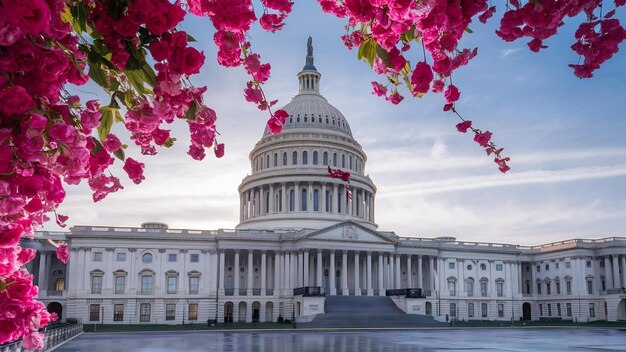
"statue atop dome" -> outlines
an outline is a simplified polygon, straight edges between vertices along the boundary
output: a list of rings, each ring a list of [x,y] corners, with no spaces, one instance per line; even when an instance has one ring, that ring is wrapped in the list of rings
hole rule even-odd
[[[307,42],[307,50],[306,63],[304,67],[303,66],[303,71],[308,70],[318,71],[314,65],[313,48],[312,42],[312,38],[313,37],[309,36]]]

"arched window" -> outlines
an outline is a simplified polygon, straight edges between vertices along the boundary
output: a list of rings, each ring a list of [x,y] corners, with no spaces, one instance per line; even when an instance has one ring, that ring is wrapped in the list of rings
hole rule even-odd
[[[333,153],[333,166],[336,167],[337,167],[337,153]]]
[[[65,282],[63,278],[58,278],[55,283],[55,291],[64,291],[65,287]]]
[[[325,152],[323,154],[323,165],[328,165],[328,154],[329,153]]]
[[[318,163],[318,152],[316,151],[313,152],[312,161],[313,165],[317,165]]]
[[[297,160],[298,154],[295,150],[292,154],[292,165],[297,165]]]
[[[302,164],[308,164],[308,153],[307,151],[303,151],[302,154]]]
[[[270,159],[269,155],[266,155],[266,168],[269,168],[270,166]]]
[[[469,297],[473,297],[474,295],[474,279],[472,278],[468,278],[466,281],[466,286],[467,296]]]
[[[307,211],[307,190],[303,188],[301,192],[301,211]]]
[[[319,192],[316,188],[313,193],[313,211],[319,211]]]
[[[480,269],[482,270],[486,270],[486,264],[482,263],[481,265],[480,263]]]
[[[285,151],[283,154],[283,163],[282,161],[283,166],[286,166],[287,164],[287,154]]]
[[[152,254],[148,253],[145,253],[142,257],[142,261],[145,265],[146,264],[152,263],[153,258]]]
[[[289,211],[294,211],[295,209],[295,192],[294,190],[290,190],[289,199]]]
[[[273,163],[274,167],[277,167],[278,163],[278,157],[277,153],[274,153],[274,161]]]
[[[345,168],[346,166],[346,161],[345,154],[342,154],[342,168]]]
[[[328,190],[326,190],[325,199],[325,210],[326,212],[330,212],[331,196],[331,192]]]

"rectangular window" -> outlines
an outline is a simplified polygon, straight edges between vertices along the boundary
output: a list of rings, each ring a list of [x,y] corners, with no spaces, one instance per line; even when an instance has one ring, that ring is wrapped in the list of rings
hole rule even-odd
[[[92,321],[96,322],[100,320],[100,305],[98,304],[91,304],[89,307],[89,320]]]
[[[175,294],[177,289],[177,277],[173,276],[169,276],[167,279],[167,293],[170,294]]]
[[[103,252],[94,252],[93,255],[93,261],[96,262],[102,262],[103,260]]]
[[[450,303],[450,316],[452,317],[456,317],[457,315],[456,303]]]
[[[119,253],[116,253],[116,261],[121,262],[125,262],[126,260],[126,253],[121,252],[117,252]]]
[[[168,254],[168,262],[176,262],[177,260],[177,254]]]
[[[474,316],[474,305],[473,303],[469,303],[468,306],[468,316],[469,318],[473,318]]]
[[[557,316],[559,316],[560,317],[562,312],[561,311],[561,304],[559,303],[557,303]]]
[[[176,306],[176,304],[166,304],[166,320],[175,320]]]
[[[504,304],[498,304],[498,316],[499,318],[503,318],[504,316]]]
[[[542,316],[544,315],[543,310],[543,305],[541,304],[539,304],[539,315]]]
[[[595,318],[595,303],[589,303],[589,314],[590,318]]]
[[[469,297],[473,297],[474,295],[474,281],[470,280],[469,279],[466,283],[466,289],[468,298]]]
[[[548,316],[552,316],[551,304],[547,304],[548,314]]]
[[[541,283],[539,282],[537,282],[537,294],[541,294]]]
[[[586,261],[586,266],[587,268],[591,268],[591,261],[589,260]]]
[[[549,264],[545,264],[545,270],[548,271],[549,271]]]
[[[503,297],[503,284],[502,282],[498,282],[496,283],[497,295],[499,297]]]
[[[150,322],[151,318],[151,305],[148,303],[141,303],[140,306],[140,322]]]
[[[567,295],[571,295],[571,281],[566,281],[566,291]]]
[[[551,293],[551,285],[550,283],[546,283],[546,294],[550,295]]]
[[[124,294],[125,288],[125,276],[116,276],[115,279],[115,294]]]
[[[481,295],[482,297],[486,297],[487,295],[487,282],[484,282],[484,281],[480,283]]]
[[[536,266],[536,271],[539,272],[541,271],[541,266],[539,265]]]
[[[190,277],[189,280],[189,294],[198,294],[199,288],[199,277]]]
[[[456,294],[456,282],[452,281],[449,281],[448,283],[448,287],[450,295],[451,296],[455,296]]]
[[[101,276],[92,276],[91,281],[91,293],[94,294],[100,294],[102,289],[102,281],[103,277]]]
[[[488,316],[488,307],[487,303],[481,303],[481,318],[482,316],[484,318]]]
[[[455,264],[454,262],[450,262],[449,265],[449,269],[455,269]]]
[[[152,287],[153,279],[152,275],[143,275],[141,281],[141,294],[152,294]]]
[[[571,268],[571,262],[565,262],[565,266],[567,269]]]
[[[593,294],[593,282],[592,280],[588,280],[587,283],[587,290],[589,295]]]
[[[195,263],[199,262],[199,255],[197,254],[191,254],[190,257],[190,262]]]
[[[567,317],[571,317],[572,315],[572,308],[571,303],[566,303],[566,313]]]
[[[557,282],[555,283],[556,287],[556,294],[559,295],[561,294],[560,286],[560,282]]]
[[[496,271],[503,271],[503,264],[496,264]]]
[[[123,321],[124,317],[124,305],[122,304],[115,304],[114,307],[114,321]]]
[[[188,309],[188,320],[197,320],[198,318],[198,304],[189,304]]]
[[[555,265],[557,270],[558,268],[559,270],[560,265],[558,261]]]

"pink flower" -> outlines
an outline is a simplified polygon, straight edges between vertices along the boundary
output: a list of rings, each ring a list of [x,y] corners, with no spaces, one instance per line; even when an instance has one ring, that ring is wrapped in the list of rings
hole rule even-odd
[[[471,128],[472,122],[471,120],[466,120],[456,125],[457,130],[462,133],[466,133],[469,128]]]
[[[149,50],[153,57],[157,61],[163,61],[169,59],[171,52],[170,48],[168,44],[165,40],[160,40],[154,41],[149,45]]]
[[[113,134],[109,134],[106,138],[102,143],[105,149],[106,150],[110,153],[112,153],[116,151],[121,147],[121,143],[117,136]]]
[[[457,87],[451,84],[445,92],[444,94],[447,102],[450,104],[455,102],[458,101],[459,97],[460,97],[460,93]]]
[[[195,74],[199,73],[200,69],[204,63],[205,57],[203,53],[204,52],[200,52],[194,48],[186,47],[181,53],[176,55],[178,65],[181,73],[188,75]]]
[[[60,242],[60,244],[56,249],[56,254],[58,259],[65,264],[67,264],[69,260],[69,250],[66,243],[64,242]]]
[[[399,103],[405,98],[401,95],[396,91],[391,95],[386,97],[386,99],[395,105],[399,104]]]
[[[19,115],[24,114],[35,107],[35,102],[32,98],[30,94],[21,86],[12,86],[0,92],[0,110],[8,115],[19,114]]]
[[[251,54],[245,58],[244,63],[247,72],[252,75],[255,80],[260,83],[266,82],[270,75],[270,70],[271,68],[269,64],[260,64],[260,56],[257,54]]]
[[[413,85],[413,94],[416,95],[423,93],[427,93],[430,88],[430,84],[433,79],[433,73],[430,66],[426,62],[422,62],[418,62],[411,76],[411,82]]]
[[[224,143],[218,143],[215,148],[214,151],[215,154],[217,158],[220,158],[224,156],[225,148],[225,147]]]
[[[373,94],[377,96],[385,96],[387,92],[387,88],[377,82],[371,82],[373,89],[372,95]]]
[[[487,147],[492,135],[492,133],[488,131],[487,131],[483,133],[479,132],[476,132],[474,137],[474,141],[478,143],[479,145],[483,147]]]
[[[130,157],[126,159],[123,169],[127,173],[129,177],[135,184],[139,184],[143,180],[146,178],[143,175],[143,170],[145,166],[143,163],[136,161]]]
[[[541,49],[546,48],[548,47],[542,44],[542,40],[536,38],[527,43],[531,51],[535,52],[539,52]]]
[[[269,32],[274,32],[281,29],[285,24],[284,22],[285,16],[283,15],[264,13],[259,20],[259,23],[263,29]]]

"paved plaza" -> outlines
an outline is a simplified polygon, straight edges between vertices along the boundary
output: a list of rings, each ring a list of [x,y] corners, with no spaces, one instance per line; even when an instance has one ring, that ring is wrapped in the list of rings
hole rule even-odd
[[[225,352],[256,351],[302,352],[327,351],[365,352],[376,351],[394,352],[415,351],[609,351],[624,351],[626,344],[626,330],[605,329],[551,328],[528,328],[524,329],[437,329],[415,330],[370,330],[348,331],[245,331],[211,332],[207,331],[108,333],[85,333],[54,351],[63,352],[86,351],[92,352],[137,351],[145,352],[186,351],[214,351]]]

